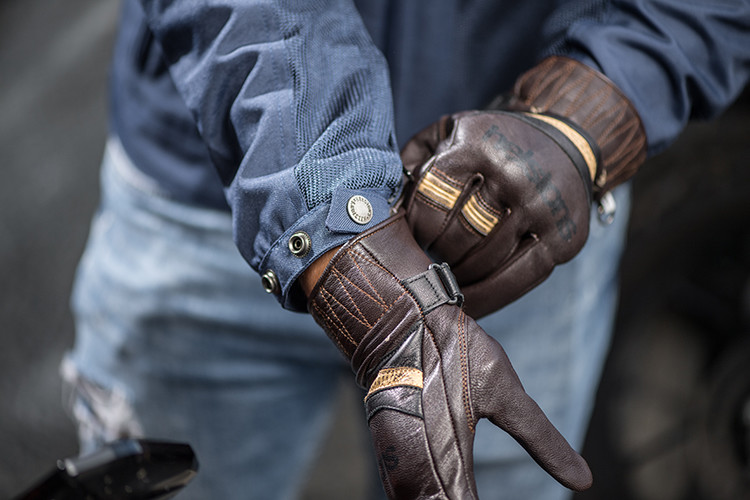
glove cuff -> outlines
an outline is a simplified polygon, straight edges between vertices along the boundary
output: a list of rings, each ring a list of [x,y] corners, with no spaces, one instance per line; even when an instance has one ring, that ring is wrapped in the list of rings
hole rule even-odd
[[[331,260],[310,294],[307,310],[350,361],[358,382],[364,388],[369,387],[376,375],[381,363],[408,335],[430,310],[452,299],[451,291],[434,268],[430,268],[431,262],[414,240],[403,215],[399,214],[364,232],[344,245]]]
[[[576,60],[553,55],[519,77],[515,84],[510,107],[523,108],[535,113],[546,113],[564,117],[579,126],[591,136],[601,150],[602,168],[597,173],[594,190],[597,198],[634,175],[646,158],[647,147],[645,130],[636,109],[618,87],[603,74]]]

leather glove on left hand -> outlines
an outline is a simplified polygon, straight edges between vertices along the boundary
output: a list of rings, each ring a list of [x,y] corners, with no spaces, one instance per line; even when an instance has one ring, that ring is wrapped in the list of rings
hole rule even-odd
[[[409,223],[420,246],[437,260],[449,263],[466,297],[466,312],[476,319],[514,301],[547,277],[557,265],[572,259],[584,245],[588,235],[591,202],[604,196],[610,189],[633,175],[645,158],[645,134],[636,111],[624,95],[605,76],[579,62],[553,56],[519,78],[513,93],[498,104],[503,110],[463,112],[444,117],[415,136],[400,154],[411,179],[406,185],[404,203]]]
[[[431,265],[431,261],[417,245],[403,217],[401,213],[354,238],[335,254],[309,295],[308,310],[350,361],[359,384],[369,390],[365,400],[368,421],[384,487],[390,498],[429,498],[454,499],[477,498],[473,472],[473,443],[475,426],[480,418],[487,418],[513,436],[545,470],[567,487],[581,491],[591,485],[591,474],[586,462],[568,444],[524,390],[501,346],[458,307],[461,297],[448,267]]]

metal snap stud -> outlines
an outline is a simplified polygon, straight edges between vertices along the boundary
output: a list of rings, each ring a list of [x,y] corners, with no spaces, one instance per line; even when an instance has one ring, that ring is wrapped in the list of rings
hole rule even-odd
[[[311,248],[311,239],[309,235],[302,231],[300,231],[293,234],[289,239],[288,246],[291,253],[296,257],[301,258],[307,255]]]
[[[350,218],[356,223],[362,225],[368,224],[373,219],[373,209],[371,204],[368,199],[360,195],[354,195],[347,201],[347,211]]]
[[[263,274],[261,278],[263,287],[266,292],[276,294],[280,293],[280,285],[277,277],[274,271],[268,270]]]

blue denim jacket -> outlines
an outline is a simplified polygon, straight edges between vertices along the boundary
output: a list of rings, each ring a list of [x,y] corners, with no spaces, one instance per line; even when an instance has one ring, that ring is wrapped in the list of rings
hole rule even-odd
[[[276,0],[125,0],[111,77],[112,127],[137,165],[159,182],[170,197],[233,211],[235,240],[243,256],[257,272],[275,271],[281,286],[280,300],[285,307],[300,310],[305,307],[294,281],[318,256],[386,218],[401,189],[401,164],[397,150],[411,135],[445,113],[480,107],[510,86],[517,75],[545,55],[555,53],[574,57],[607,74],[633,102],[644,122],[651,155],[663,149],[675,139],[689,119],[715,116],[737,96],[750,76],[750,2],[738,0],[520,1],[486,0]],[[370,200],[374,217],[363,225],[348,216],[347,201],[356,193]],[[311,235],[312,249],[305,257],[294,257],[288,246],[289,236],[300,230]]]

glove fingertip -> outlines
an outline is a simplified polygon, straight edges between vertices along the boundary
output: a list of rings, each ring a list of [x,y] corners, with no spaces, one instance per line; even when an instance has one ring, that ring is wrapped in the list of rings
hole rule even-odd
[[[559,473],[551,473],[559,482],[566,487],[572,490],[580,492],[589,489],[593,483],[593,475],[585,459],[575,452],[572,461],[565,466]]]

